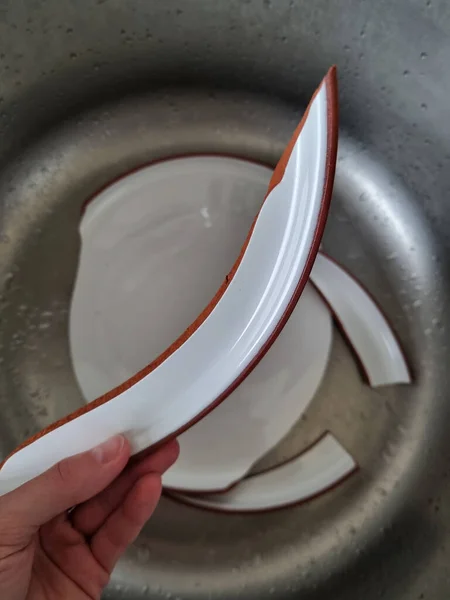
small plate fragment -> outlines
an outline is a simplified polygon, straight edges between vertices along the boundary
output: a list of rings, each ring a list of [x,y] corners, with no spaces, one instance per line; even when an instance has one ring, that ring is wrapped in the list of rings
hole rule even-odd
[[[370,295],[355,278],[336,262],[322,253],[318,253],[310,278],[311,281],[326,300],[330,307],[360,362],[369,382],[372,387],[411,383],[411,377],[409,369],[400,345],[392,329],[379,307]]]
[[[200,496],[169,492],[171,497],[196,507],[227,512],[249,513],[273,510],[294,505],[310,499],[325,492],[339,483],[355,471],[358,466],[352,457],[335,438],[332,434],[326,433],[319,441],[299,456],[273,469],[258,475],[250,476],[225,493],[204,495]]]

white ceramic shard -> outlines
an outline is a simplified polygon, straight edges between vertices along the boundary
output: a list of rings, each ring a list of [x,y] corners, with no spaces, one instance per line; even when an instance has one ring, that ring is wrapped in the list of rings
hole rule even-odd
[[[227,492],[200,496],[170,492],[171,496],[188,504],[202,508],[227,512],[257,512],[273,510],[303,502],[325,492],[336,485],[356,470],[357,465],[353,458],[331,434],[327,433],[310,448],[296,458],[280,466],[258,475],[248,477]]]
[[[311,280],[326,300],[359,359],[371,386],[378,386],[411,383],[411,376],[402,350],[387,320],[378,306],[357,280],[333,260],[320,252],[316,259],[311,275]]]
[[[249,374],[261,359],[280,333],[296,304],[306,283],[316,255],[326,220],[333,184],[337,145],[337,102],[335,69],[331,69],[318,89],[301,122],[273,174],[267,195],[236,262],[220,288],[206,308],[182,335],[154,361],[133,376],[84,407],[45,429],[18,448],[2,465],[0,472],[0,493],[5,493],[41,473],[63,458],[88,449],[118,433],[127,435],[134,453],[159,444],[181,433],[204,416],[226,398]],[[114,199],[125,184],[128,194],[139,187],[140,170],[121,179],[100,193],[92,207],[101,206],[99,198],[103,193]]]

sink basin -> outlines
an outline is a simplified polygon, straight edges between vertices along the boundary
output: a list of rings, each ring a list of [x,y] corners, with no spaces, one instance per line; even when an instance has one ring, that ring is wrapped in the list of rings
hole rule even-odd
[[[357,1],[256,0],[136,2],[48,0],[44,3],[8,3],[1,9],[0,46],[0,459],[31,434],[84,403],[73,374],[68,349],[68,314],[79,254],[78,222],[83,203],[105,184],[131,169],[160,158],[199,153],[216,153],[248,158],[274,167],[318,82],[331,64],[338,64],[341,132],[334,196],[323,247],[360,279],[381,305],[403,345],[413,373],[414,384],[373,390],[364,384],[349,349],[336,330],[327,375],[311,407],[285,440],[255,468],[257,472],[295,455],[329,429],[359,462],[360,471],[334,490],[306,504],[274,513],[247,516],[212,514],[164,498],[152,520],[118,566],[104,597],[116,600],[175,598],[186,599],[304,599],[311,600],[448,599],[450,592],[450,445],[447,432],[449,417],[450,277],[449,270],[450,112],[447,104],[450,92],[450,6],[440,0]],[[255,199],[245,198],[242,207],[242,232],[247,231],[259,205]],[[224,243],[214,249],[223,259],[224,276],[235,251]],[[211,280],[205,288],[206,300],[215,284]]]

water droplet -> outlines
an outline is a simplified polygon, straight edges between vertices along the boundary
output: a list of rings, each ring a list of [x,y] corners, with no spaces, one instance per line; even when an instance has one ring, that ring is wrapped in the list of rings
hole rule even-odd
[[[211,219],[209,213],[208,207],[204,207],[200,209],[200,213],[204,220],[204,224],[206,228],[210,228],[212,226]]]
[[[428,56],[426,52],[421,52],[420,57],[423,60],[425,60]]]
[[[150,557],[150,552],[147,548],[143,547],[142,547],[138,549],[138,560],[143,563],[147,563]]]

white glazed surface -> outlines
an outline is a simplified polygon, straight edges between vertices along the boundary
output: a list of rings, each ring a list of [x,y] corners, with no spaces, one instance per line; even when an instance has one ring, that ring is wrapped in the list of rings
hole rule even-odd
[[[268,340],[282,318],[302,276],[318,224],[324,187],[327,152],[327,86],[322,85],[311,105],[308,116],[293,149],[281,181],[269,194],[260,212],[242,262],[223,296],[201,327],[175,352],[157,368],[127,390],[105,403],[50,432],[14,454],[7,460],[0,472],[0,493],[5,493],[39,474],[63,458],[88,449],[118,433],[126,434],[135,453],[169,436],[193,420],[227,389],[246,368]],[[115,183],[115,192],[124,186],[131,195],[139,172]],[[112,193],[109,187],[103,194]]]
[[[265,510],[271,510],[305,501],[331,488],[355,470],[357,465],[351,456],[331,434],[327,433],[323,438],[297,458],[267,472],[246,479],[239,483],[232,489],[224,493],[199,496],[192,496],[185,494],[173,493],[174,497],[195,506],[229,512],[251,512]]]
[[[319,291],[328,302],[340,323],[357,355],[360,359],[372,387],[399,384],[411,382],[411,376],[402,351],[396,338],[388,322],[372,298],[353,277],[337,264],[326,256],[319,253],[316,259],[310,278]]]

